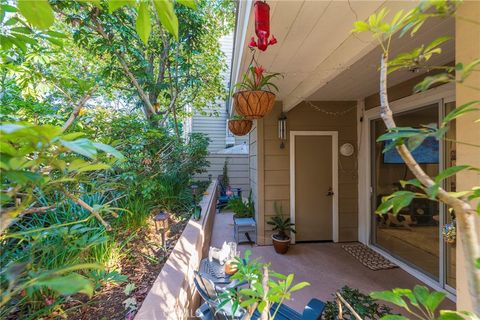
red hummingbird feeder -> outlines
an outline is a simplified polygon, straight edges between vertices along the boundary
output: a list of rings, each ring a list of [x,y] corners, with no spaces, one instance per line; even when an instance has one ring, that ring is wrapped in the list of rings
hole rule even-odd
[[[255,32],[258,38],[256,42],[254,37],[252,37],[248,47],[258,47],[259,50],[264,51],[268,48],[268,46],[276,44],[277,42],[276,38],[273,35],[269,40],[270,34],[270,8],[268,4],[264,1],[257,0],[254,5],[255,25]]]

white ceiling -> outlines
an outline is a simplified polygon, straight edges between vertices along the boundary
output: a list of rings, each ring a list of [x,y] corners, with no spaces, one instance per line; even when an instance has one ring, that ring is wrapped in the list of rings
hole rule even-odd
[[[378,69],[381,53],[381,48],[377,47],[340,74],[335,78],[324,85],[309,97],[309,100],[354,100],[374,94],[378,92],[379,84],[379,76]],[[455,32],[455,24],[453,19],[443,20],[439,20],[435,21],[431,21],[413,38],[407,35],[401,38],[395,38],[392,42],[392,47],[391,58],[395,57],[399,53],[409,51],[424,44],[428,44],[439,36],[449,36],[453,37]],[[455,51],[453,39],[441,45],[442,50],[442,54],[433,56],[428,64],[431,65],[444,65],[455,60]],[[413,72],[406,70],[400,70],[391,74],[388,79],[389,86],[392,86],[425,73],[427,70],[420,72]]]
[[[376,48],[376,44],[369,34],[351,34],[354,21],[367,19],[369,15],[386,5],[394,15],[399,9],[411,9],[418,3],[413,1],[399,1],[395,0],[381,1],[295,0],[268,0],[271,10],[271,32],[278,40],[277,44],[268,48],[264,53],[257,50],[257,61],[270,72],[282,72],[285,78],[275,81],[279,88],[277,99],[282,101],[287,111],[303,100],[311,99],[332,100],[349,100],[373,93],[376,87],[375,61],[378,53],[368,53]],[[245,72],[251,60],[250,50],[243,50],[240,68],[241,73]],[[245,36],[246,45],[254,34],[253,11],[250,16]],[[436,34],[446,29],[453,33],[451,21],[433,29]],[[402,42],[410,43],[406,37]],[[408,73],[401,77],[409,77]],[[357,64],[360,59],[363,63]],[[401,47],[400,42],[396,46]]]

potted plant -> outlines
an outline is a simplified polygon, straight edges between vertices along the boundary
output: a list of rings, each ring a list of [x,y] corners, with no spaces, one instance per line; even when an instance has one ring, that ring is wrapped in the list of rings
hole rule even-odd
[[[251,190],[247,201],[244,201],[242,198],[238,197],[234,197],[229,200],[226,209],[229,209],[233,211],[234,215],[233,217],[234,219],[239,218],[253,218],[254,216],[255,210],[254,203],[252,197],[252,193]]]
[[[245,119],[243,116],[236,115],[229,119],[228,123],[228,127],[231,132],[235,135],[237,136],[241,136],[245,135],[249,133],[253,125],[252,120]]]
[[[270,219],[267,223],[273,226],[273,231],[277,231],[272,236],[273,245],[276,252],[280,254],[285,254],[288,250],[290,243],[291,237],[290,239],[289,232],[297,233],[294,229],[294,223],[291,222],[289,217],[285,218],[283,215],[283,210],[281,206],[279,207],[275,201],[274,206],[276,215]]]
[[[263,117],[272,110],[275,100],[275,95],[272,91],[272,89],[278,91],[278,87],[270,81],[282,75],[279,73],[266,73],[262,66],[251,66],[243,78],[243,81],[235,86],[238,90],[233,96],[236,112],[249,120],[258,119]]]

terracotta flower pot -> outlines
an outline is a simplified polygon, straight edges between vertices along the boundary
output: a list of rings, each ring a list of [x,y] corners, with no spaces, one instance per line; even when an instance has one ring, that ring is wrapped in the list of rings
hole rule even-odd
[[[258,91],[238,91],[233,95],[235,106],[236,111],[241,115],[250,120],[254,119],[258,119],[263,117],[270,112],[273,108],[275,100],[275,94],[271,92],[267,91],[260,90]]]
[[[253,124],[251,120],[246,120],[242,119],[240,120],[229,120],[228,123],[228,127],[229,129],[234,135],[241,136],[245,135],[249,133],[251,129]]]
[[[284,254],[288,251],[290,243],[290,238],[283,240],[278,239],[274,236],[276,236],[275,234],[271,236],[272,238],[274,248],[276,253],[283,254]]]

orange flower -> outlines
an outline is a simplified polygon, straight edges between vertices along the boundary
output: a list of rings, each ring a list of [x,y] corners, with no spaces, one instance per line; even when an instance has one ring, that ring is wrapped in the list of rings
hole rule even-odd
[[[256,85],[258,86],[261,82],[262,76],[263,78],[263,73],[265,70],[261,65],[259,66],[255,66],[254,68],[254,72],[256,76]]]

